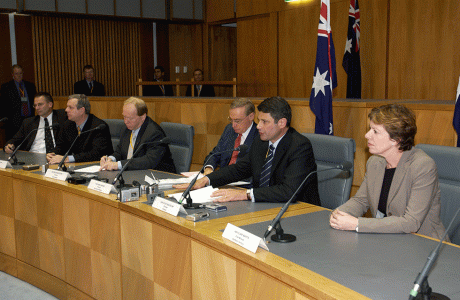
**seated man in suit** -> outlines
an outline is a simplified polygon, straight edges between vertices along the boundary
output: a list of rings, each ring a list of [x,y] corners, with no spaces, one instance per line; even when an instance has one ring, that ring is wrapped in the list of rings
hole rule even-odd
[[[143,96],[174,96],[173,91],[173,89],[171,85],[152,85],[148,86],[145,86],[143,90]],[[155,78],[154,81],[160,81],[158,82],[164,81],[165,69],[161,66],[155,66],[154,70],[154,74]]]
[[[124,101],[123,112],[124,122],[126,126],[122,131],[119,142],[114,153],[110,157],[105,156],[100,159],[101,169],[110,170],[120,170],[132,157],[132,160],[126,170],[152,169],[168,172],[175,173],[176,171],[170,150],[168,144],[154,144],[156,143],[144,144],[145,143],[159,141],[166,136],[162,128],[147,115],[148,109],[144,101],[138,98],[132,97]],[[140,147],[142,148],[133,156],[133,155]]]
[[[87,96],[105,96],[105,88],[103,84],[99,82],[94,80],[94,68],[90,65],[85,65],[83,71],[84,79],[75,83],[74,86],[74,94],[83,94]]]
[[[56,140],[56,144],[55,153],[47,153],[47,159],[50,164],[60,163],[64,154],[68,151],[75,139],[78,139],[69,151],[70,155],[66,158],[65,162],[80,162],[95,161],[99,160],[101,156],[111,154],[113,150],[109,128],[106,122],[98,118],[90,113],[91,107],[86,95],[80,94],[75,94],[70,96],[65,110],[69,119],[63,125]]]
[[[272,97],[264,100],[258,107],[259,112],[258,116],[259,122],[257,126],[260,136],[255,138],[249,153],[235,164],[220,169],[202,178],[195,183],[194,188],[201,188],[210,184],[215,188],[253,176],[253,188],[245,190],[241,189],[223,189],[213,192],[212,197],[221,197],[214,201],[221,202],[247,200],[254,202],[266,201],[271,202],[287,202],[291,197],[309,173],[317,169],[311,144],[309,140],[290,126],[291,118],[291,109],[287,101],[280,97]],[[317,175],[313,174],[305,183],[294,200],[320,205]],[[174,186],[176,188],[186,188],[187,184]]]
[[[21,126],[22,122],[24,119],[35,115],[35,111],[33,105],[34,96],[36,92],[36,88],[33,83],[23,80],[23,68],[19,65],[12,65],[12,80],[6,83],[2,84],[0,91],[0,101],[2,109],[0,113],[0,117],[8,117],[9,121],[7,122],[5,128],[6,140],[11,139]]]
[[[197,83],[194,87],[194,97],[215,97],[215,93],[214,89],[212,85],[201,85],[200,82],[203,81],[203,71],[200,69],[195,69],[194,73],[193,74],[195,83],[196,81]],[[187,96],[192,96],[191,93],[191,86],[187,86],[186,95]]]
[[[245,143],[250,148],[255,137],[259,135],[256,122],[254,124],[255,110],[255,106],[249,99],[243,98],[234,100],[230,106],[228,118],[230,122],[225,128],[216,146],[207,156],[204,161],[206,164],[204,172],[205,175],[210,174],[217,167],[221,168],[235,163],[247,154],[249,151],[241,152],[236,151],[232,152],[226,152],[219,154],[216,153],[235,148]]]
[[[24,120],[19,130],[12,139],[7,142],[3,150],[7,153],[12,153],[17,146],[22,143],[29,133],[32,132],[25,143],[22,145],[20,150],[23,150],[38,153],[48,153],[53,152],[56,144],[55,139],[59,131],[59,126],[62,126],[67,119],[67,117],[64,110],[54,110],[53,108],[54,102],[51,95],[46,92],[40,92],[35,95],[34,106],[37,114],[35,117],[31,117]],[[46,127],[50,126],[58,124],[51,129]]]

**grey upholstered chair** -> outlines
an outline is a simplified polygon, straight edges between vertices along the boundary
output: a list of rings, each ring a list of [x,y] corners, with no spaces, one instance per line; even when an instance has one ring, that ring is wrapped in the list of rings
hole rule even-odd
[[[426,153],[434,160],[437,166],[441,192],[441,220],[445,227],[447,227],[451,221],[455,213],[460,208],[460,148],[454,147],[425,144],[419,144],[415,147],[421,149]],[[454,243],[460,245],[460,216],[457,217],[449,234],[450,239]]]
[[[188,125],[176,123],[162,122],[160,125],[165,132],[167,137],[171,139],[169,146],[176,169],[177,173],[185,172],[189,171],[192,159],[194,146],[193,142],[194,136],[194,128],[192,125]]]
[[[121,119],[104,119],[104,121],[108,124],[110,131],[113,148],[115,150],[120,140],[121,131],[124,126],[124,121]]]
[[[349,199],[353,179],[354,167],[354,154],[356,150],[355,141],[351,138],[347,138],[308,133],[303,133],[310,141],[312,145],[318,170],[323,170],[337,165],[346,161],[350,162],[353,166],[350,171],[331,170],[318,173],[318,186],[321,203],[321,206],[332,209],[334,209],[344,203]]]

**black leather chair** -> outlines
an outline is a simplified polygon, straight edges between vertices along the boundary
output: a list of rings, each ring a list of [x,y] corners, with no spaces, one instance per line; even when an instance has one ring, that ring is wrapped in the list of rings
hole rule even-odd
[[[104,119],[104,121],[108,124],[110,131],[113,148],[115,150],[120,140],[121,130],[123,129],[124,125],[124,121],[121,119]]]
[[[194,146],[193,144],[194,134],[194,127],[190,125],[175,123],[166,122],[162,122],[160,125],[165,132],[167,137],[171,139],[169,146],[176,169],[177,173],[185,172],[189,171],[192,159]]]

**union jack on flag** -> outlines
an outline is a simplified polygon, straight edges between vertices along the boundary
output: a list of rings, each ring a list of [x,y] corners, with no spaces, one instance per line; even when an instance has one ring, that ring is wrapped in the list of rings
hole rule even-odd
[[[330,22],[330,9],[329,0],[321,0],[320,17],[318,31],[316,61],[314,73],[312,89],[310,99],[310,108],[316,117],[315,126],[315,133],[320,134],[333,135],[333,124],[332,101],[332,91],[337,85],[336,65],[334,45],[333,43]]]
[[[347,98],[361,98],[361,79],[360,56],[360,14],[358,0],[350,0],[349,15],[349,20],[347,38],[343,60],[342,66],[347,74]]]

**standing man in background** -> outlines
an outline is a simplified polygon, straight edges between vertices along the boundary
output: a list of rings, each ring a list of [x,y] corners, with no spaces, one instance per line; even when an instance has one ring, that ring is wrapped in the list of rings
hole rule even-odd
[[[193,73],[195,83],[196,81],[197,83],[194,87],[194,97],[215,97],[215,92],[213,86],[209,85],[203,85],[199,83],[204,80],[203,79],[203,71],[200,69],[195,69]],[[191,86],[187,86],[186,96],[191,96]]]
[[[2,117],[8,117],[9,120],[6,127],[6,140],[10,140],[19,129],[24,119],[35,115],[35,110],[33,104],[33,100],[36,92],[36,88],[34,84],[27,81],[23,81],[23,68],[19,65],[16,64],[12,66],[12,74],[13,80],[3,84],[0,90],[0,102],[3,109],[0,115]]]
[[[74,94],[83,94],[87,96],[105,96],[105,88],[103,84],[99,82],[94,80],[94,68],[90,65],[85,65],[83,71],[84,79],[75,83],[74,86]]]

